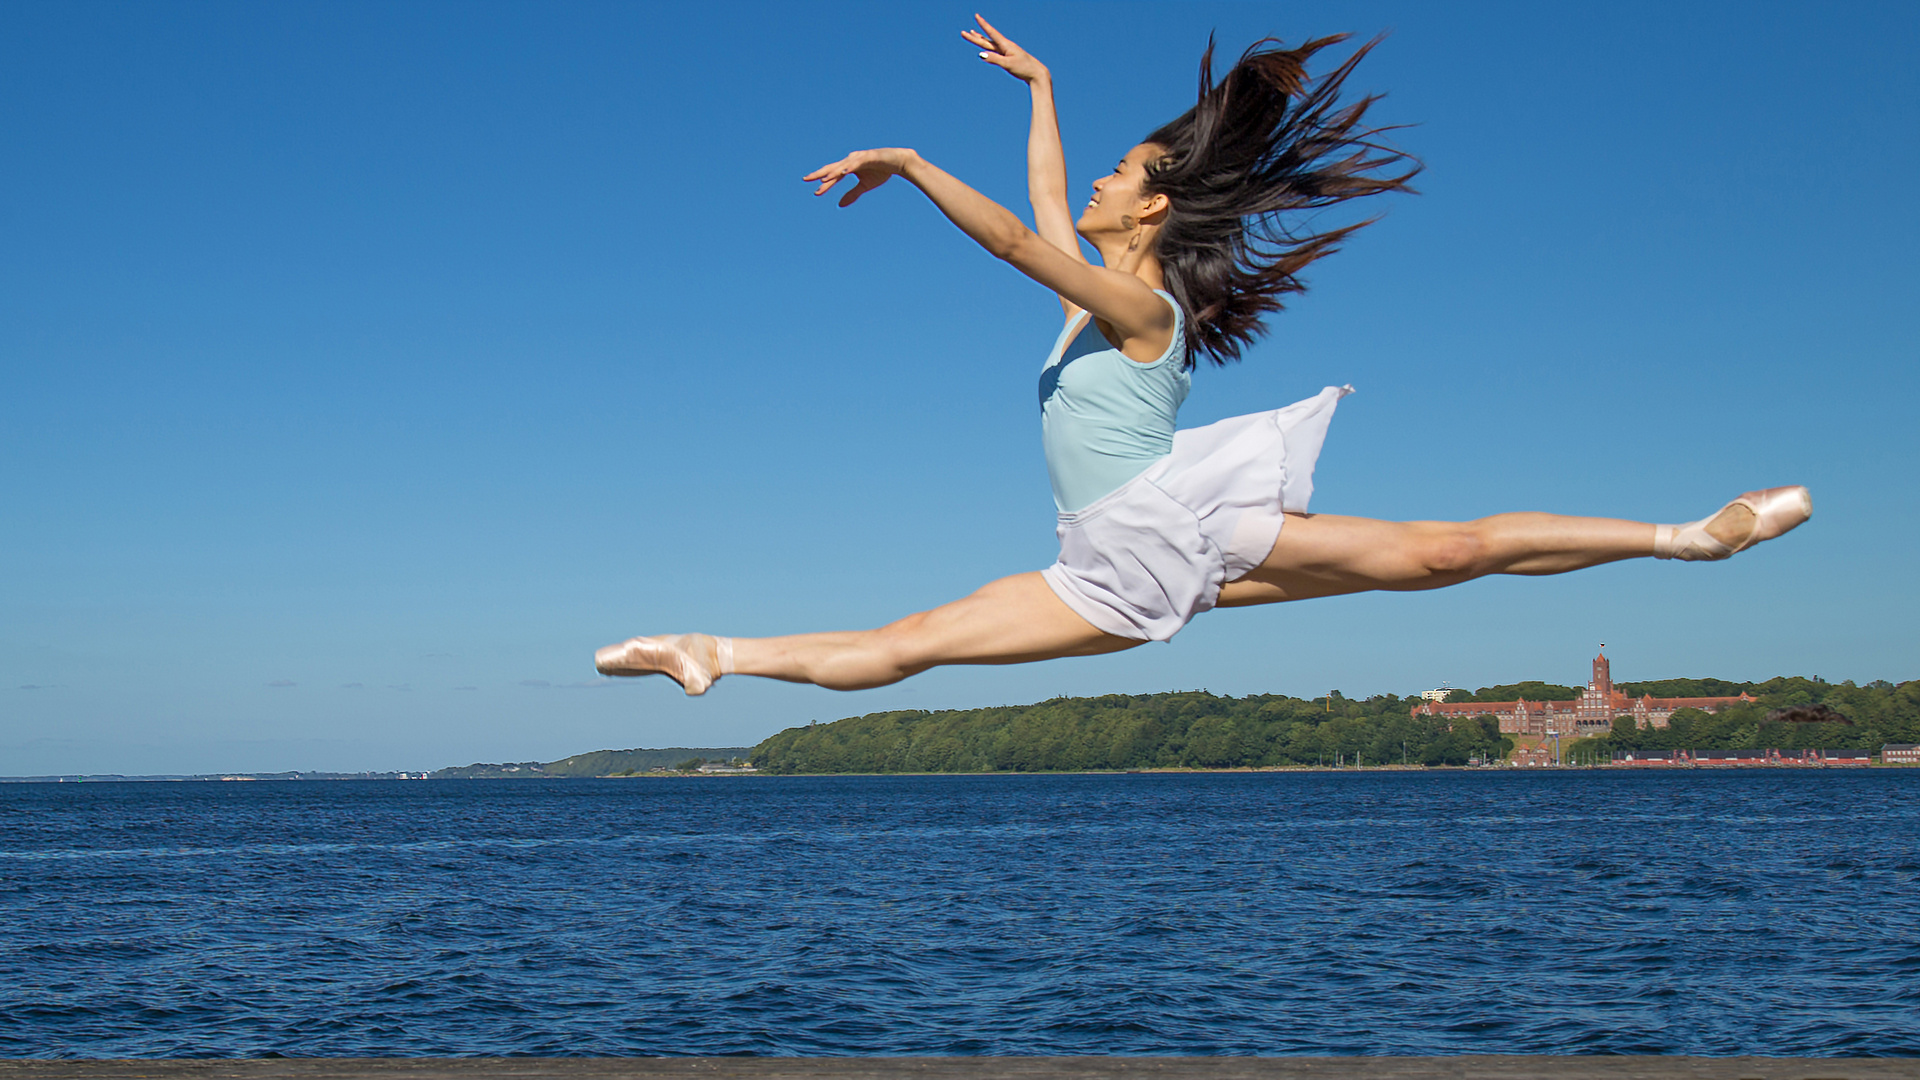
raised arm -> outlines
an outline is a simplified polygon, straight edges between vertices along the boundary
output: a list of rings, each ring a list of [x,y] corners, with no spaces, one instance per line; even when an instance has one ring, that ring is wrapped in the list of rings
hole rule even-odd
[[[1086,262],[1074,227],[1075,223],[1068,196],[1067,175],[1052,90],[1050,71],[1038,60],[1000,32],[982,17],[974,16],[981,29],[962,31],[963,38],[981,49],[980,58],[1028,84],[1032,101],[1031,118],[1027,155],[1029,191],[1037,235],[1076,259]],[[1079,306],[1064,296],[1059,297],[1069,318],[1079,310]]]
[[[818,184],[815,195],[824,195],[846,176],[855,175],[858,183],[839,199],[844,208],[897,174],[918,187],[959,228],[989,252],[1060,295],[1064,301],[1089,310],[1118,334],[1121,351],[1133,359],[1150,360],[1164,351],[1175,319],[1171,310],[1142,279],[1125,270],[1094,266],[1041,238],[1012,213],[907,148],[861,150],[802,178]]]

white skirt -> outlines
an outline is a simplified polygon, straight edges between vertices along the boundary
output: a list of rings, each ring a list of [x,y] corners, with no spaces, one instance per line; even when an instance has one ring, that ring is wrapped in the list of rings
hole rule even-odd
[[[1125,485],[1083,509],[1059,515],[1057,531],[1061,547],[1060,559],[1041,573],[1051,589],[1073,610],[1105,633],[1141,640],[1169,641],[1190,619],[1216,605],[1222,585],[1246,574],[1264,561],[1278,538],[1286,512],[1306,512],[1313,488],[1313,471],[1336,405],[1353,387],[1328,387],[1316,396],[1278,410],[1230,418],[1203,427],[1175,431],[1171,453]]]

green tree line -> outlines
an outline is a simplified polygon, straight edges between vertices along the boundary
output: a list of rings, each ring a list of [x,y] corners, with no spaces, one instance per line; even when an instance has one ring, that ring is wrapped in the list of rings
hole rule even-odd
[[[883,712],[782,731],[752,750],[752,764],[768,773],[1031,772],[1183,767],[1216,768],[1327,764],[1464,764],[1474,757],[1499,759],[1515,742],[1499,733],[1495,717],[1442,719],[1409,715],[1419,698],[1382,695],[1356,700],[1338,694],[1310,700],[1278,695],[1253,695],[1237,699],[1198,691],[1054,699],[1030,705],[964,710]],[[1920,681],[1828,684],[1817,680],[1782,677],[1759,683],[1690,678],[1618,685],[1625,693],[1676,697],[1754,695],[1758,702],[1710,714],[1690,709],[1677,711],[1666,729],[1640,729],[1619,721],[1612,733],[1582,742],[1605,759],[1614,749],[1822,748],[1876,750],[1885,742],[1920,743]],[[1578,691],[1539,682],[1484,688],[1472,696],[1482,700],[1566,700]],[[1540,689],[1568,692],[1550,699]]]
[[[1720,680],[1668,680],[1652,683],[1624,684],[1619,688],[1631,694],[1650,693],[1657,697],[1732,696],[1745,692],[1758,699],[1754,704],[1728,707],[1711,714],[1695,709],[1676,710],[1665,728],[1638,728],[1629,717],[1616,720],[1610,733],[1584,744],[1607,756],[1614,750],[1700,749],[1705,750],[1766,749],[1792,750],[1813,748],[1877,751],[1886,743],[1920,743],[1920,680],[1895,684],[1882,680],[1859,686],[1850,681],[1837,684],[1799,677],[1782,677],[1760,682],[1739,683]]]
[[[1449,703],[1461,702],[1484,703],[1509,702],[1520,700],[1534,702],[1574,700],[1584,691],[1580,688],[1534,681],[1506,684],[1482,688],[1470,692],[1463,689],[1454,689],[1445,700]]]
[[[753,749],[754,766],[769,773],[1032,772],[1184,767],[1213,768],[1299,764],[1463,764],[1473,757],[1499,757],[1512,748],[1493,717],[1456,721],[1409,715],[1419,699],[1382,695],[1356,701],[1337,694],[1312,700],[1276,695],[1253,695],[1238,699],[1197,691],[1055,699],[1031,705],[968,710],[883,712],[783,731]]]

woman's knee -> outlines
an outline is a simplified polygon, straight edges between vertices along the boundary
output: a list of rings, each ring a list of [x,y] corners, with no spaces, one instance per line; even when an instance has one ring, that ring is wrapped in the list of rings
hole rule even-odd
[[[1449,523],[1422,523],[1421,534],[1415,544],[1415,556],[1423,572],[1430,577],[1451,578],[1471,577],[1485,572],[1485,562],[1488,545],[1486,535],[1477,522]]]
[[[879,673],[884,672],[892,682],[925,668],[924,657],[930,612],[920,612],[907,616],[887,625],[864,633],[861,640],[861,650],[867,663]]]

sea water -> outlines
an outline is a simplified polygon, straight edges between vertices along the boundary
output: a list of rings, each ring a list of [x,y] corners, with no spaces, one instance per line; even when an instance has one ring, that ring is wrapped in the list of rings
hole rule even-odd
[[[0,784],[0,1056],[1680,1053],[1798,1055],[1920,1054],[1920,770],[1702,772],[1495,771],[490,781]]]

